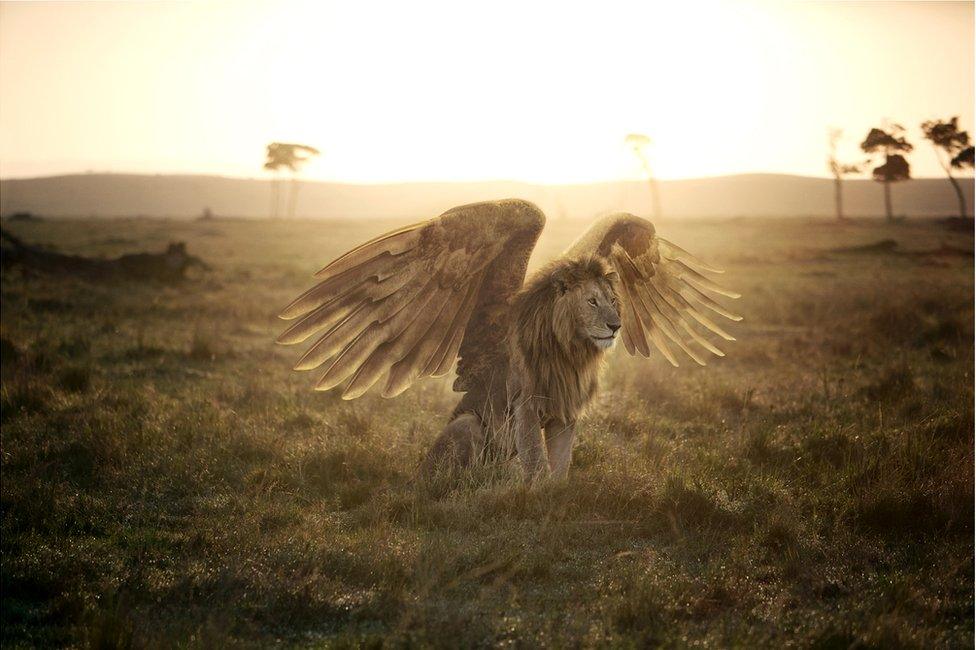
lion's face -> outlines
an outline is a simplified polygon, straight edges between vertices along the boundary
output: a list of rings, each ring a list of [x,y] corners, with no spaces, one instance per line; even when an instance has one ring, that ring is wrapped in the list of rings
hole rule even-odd
[[[606,350],[614,346],[621,323],[618,307],[618,298],[611,278],[605,277],[597,279],[589,279],[564,295],[563,299],[569,302],[570,311],[574,314],[577,336],[601,350]]]

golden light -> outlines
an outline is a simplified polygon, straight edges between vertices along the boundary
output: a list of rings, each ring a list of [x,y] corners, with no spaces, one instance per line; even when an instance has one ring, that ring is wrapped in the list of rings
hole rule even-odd
[[[972,41],[972,6],[887,5],[877,12],[868,5],[750,2],[664,3],[612,2],[594,6],[551,2],[470,4],[436,0],[417,3],[145,3],[3,4],[0,22],[0,174],[85,170],[259,174],[263,148],[270,141],[303,142],[322,148],[324,155],[307,166],[306,177],[357,182],[500,179],[552,182],[581,182],[642,176],[630,153],[619,145],[627,132],[654,134],[654,173],[662,179],[757,171],[825,175],[823,129],[839,123],[856,135],[888,115],[911,125],[934,115],[959,114],[964,128],[972,125],[973,57],[959,60],[957,42]],[[875,54],[893,39],[904,44],[881,66]],[[918,156],[919,172],[940,173],[935,161]],[[923,13],[929,28],[916,29]]]

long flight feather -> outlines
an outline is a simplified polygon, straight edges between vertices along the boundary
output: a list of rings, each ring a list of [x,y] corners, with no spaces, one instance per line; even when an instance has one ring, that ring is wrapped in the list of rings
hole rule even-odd
[[[404,253],[418,246],[425,221],[407,226],[398,230],[377,237],[342,255],[315,273],[313,277],[324,278],[333,277],[365,262],[385,252],[394,255]]]
[[[373,303],[366,303],[359,309],[321,337],[303,356],[299,361],[296,370],[308,370],[316,368],[342,350],[356,338],[359,333],[375,323],[381,323],[395,316],[415,299],[418,294],[428,286],[429,282],[418,281],[414,285],[409,285],[387,299]]]
[[[402,358],[391,366],[389,376],[383,392],[383,397],[392,397],[400,393],[411,385],[415,379],[424,375],[423,370],[439,347],[450,324],[462,307],[467,294],[467,290],[459,290],[450,295],[427,330]]]
[[[710,342],[698,333],[694,329],[690,324],[682,320],[680,324],[683,329],[687,332],[692,339],[704,348],[713,354],[720,357],[724,357],[725,353]]]
[[[640,286],[639,293],[651,318],[656,326],[684,352],[698,364],[703,366],[707,364],[694,350],[690,348],[658,305],[651,294],[647,291],[646,287]],[[649,307],[646,303],[650,303]]]
[[[665,258],[675,260],[681,260],[692,266],[696,267],[700,271],[721,274],[725,272],[702,261],[681,247],[667,240],[657,237],[660,252]]]
[[[470,283],[465,300],[453,321],[441,347],[437,350],[424,370],[424,373],[435,377],[447,374],[453,365],[459,349],[469,320],[479,294],[485,273],[481,271]]]
[[[682,295],[689,296],[694,300],[716,313],[736,322],[742,320],[742,317],[727,310],[721,305],[699,290],[691,284],[685,283],[682,293]]]
[[[374,277],[381,280],[403,271],[403,266],[414,259],[411,255],[393,256],[385,253],[359,266],[353,268],[319,283],[305,292],[290,304],[279,314],[279,318],[291,320],[309,312],[360,284]]]
[[[630,285],[633,281],[631,270],[618,250],[619,246],[615,245],[613,260],[616,269],[621,278],[621,286],[625,295],[625,300],[621,307],[621,317],[624,330],[629,334],[636,349],[644,357],[650,357],[650,350],[636,310],[636,298],[632,293]]]
[[[679,365],[673,353],[668,346],[664,338],[657,329],[652,329],[650,332],[650,338],[655,346],[675,368],[679,366]]]
[[[360,395],[409,350],[427,331],[439,312],[437,308],[450,294],[452,290],[443,288],[433,291],[419,302],[423,303],[410,310],[412,319],[408,325],[395,334],[380,332],[376,339],[376,345],[366,345],[352,353],[349,360],[339,362],[337,369],[330,381],[338,380],[333,385],[338,385],[344,378],[354,375],[352,381],[343,391],[342,399],[352,399]]]
[[[688,315],[710,331],[728,341],[735,341],[736,339],[701,312],[696,305],[692,303],[680,293],[681,283],[676,279],[665,274],[660,274],[654,279],[659,282],[659,294],[665,297],[683,313]]]
[[[331,327],[342,319],[363,301],[378,302],[388,298],[412,281],[415,274],[408,271],[383,280],[373,278],[333,300],[327,302],[301,318],[278,337],[277,342],[283,344],[293,344],[301,342],[320,331]]]
[[[734,299],[740,298],[741,294],[722,287],[697,271],[682,261],[675,262],[681,269],[677,276],[687,281],[695,283],[699,288],[711,291],[718,294]]]
[[[400,335],[419,317],[429,311],[428,306],[432,301],[440,298],[442,292],[440,290],[423,293],[414,301],[402,309],[391,319],[381,322],[375,322],[367,328],[335,358],[332,364],[315,386],[315,390],[328,390],[337,386],[353,373],[381,346]],[[437,282],[433,278],[430,282]]]

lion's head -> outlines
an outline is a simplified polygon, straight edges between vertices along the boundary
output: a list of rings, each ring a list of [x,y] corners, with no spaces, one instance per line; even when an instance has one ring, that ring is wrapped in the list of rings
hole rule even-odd
[[[567,348],[574,342],[604,350],[612,348],[621,325],[616,288],[616,274],[608,269],[599,258],[586,258],[561,264],[550,271],[549,278],[554,290],[552,325],[561,344]]]
[[[528,281],[513,305],[517,335],[525,341],[544,345],[546,340],[573,356],[580,355],[587,357],[596,352],[606,350],[613,346],[621,324],[617,291],[617,276],[602,259],[591,255],[576,259],[561,259],[535,273]]]

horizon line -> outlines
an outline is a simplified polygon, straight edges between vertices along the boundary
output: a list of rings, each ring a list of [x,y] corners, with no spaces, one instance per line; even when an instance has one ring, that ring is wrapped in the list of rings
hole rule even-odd
[[[429,179],[425,180],[357,181],[334,180],[315,178],[305,178],[298,176],[300,182],[340,185],[364,186],[443,184],[479,184],[506,183],[536,186],[577,186],[622,183],[635,183],[648,182],[648,178],[620,178],[582,181],[552,182],[545,182],[504,178],[448,180]],[[73,177],[99,176],[172,177],[205,177],[232,180],[240,180],[266,182],[277,180],[291,180],[291,176],[270,177],[252,176],[199,172],[149,172],[103,171],[85,170],[87,171],[30,176],[0,176],[0,182],[17,181],[29,181]],[[661,183],[726,179],[749,176],[773,176],[832,181],[834,177],[829,175],[821,176],[782,172],[758,171],[663,179],[654,179]],[[906,180],[947,180],[947,176],[919,176]],[[844,178],[843,181],[875,181],[871,176]],[[957,180],[974,180],[976,177],[972,173],[954,176]]]

